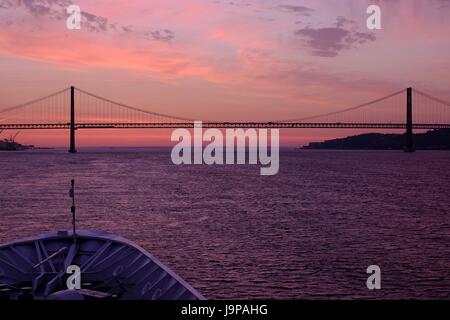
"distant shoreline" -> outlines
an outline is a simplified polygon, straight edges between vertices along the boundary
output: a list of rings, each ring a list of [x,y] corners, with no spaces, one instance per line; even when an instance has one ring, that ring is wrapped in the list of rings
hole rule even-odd
[[[406,138],[404,134],[392,134],[368,133],[348,137],[328,140],[321,142],[311,142],[307,145],[298,147],[292,146],[280,146],[280,150],[362,150],[390,150],[394,151],[399,150],[403,150]],[[425,133],[414,134],[413,140],[415,150],[441,151],[450,151],[450,129],[438,129],[436,130],[431,130]],[[79,147],[79,151],[96,152],[118,151],[157,150],[170,150],[173,146],[88,146],[84,147]],[[4,140],[0,142],[0,152],[45,150],[66,151],[67,147],[37,147],[33,145],[25,145],[15,142]]]

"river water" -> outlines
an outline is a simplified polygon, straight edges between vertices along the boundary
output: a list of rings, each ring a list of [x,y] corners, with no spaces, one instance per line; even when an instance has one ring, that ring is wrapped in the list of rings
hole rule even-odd
[[[395,151],[318,151],[282,150],[280,157],[280,170],[277,176],[259,176],[259,166],[236,165],[220,166],[176,166],[171,163],[169,149],[86,149],[73,155],[63,150],[41,150],[0,153],[1,176],[0,209],[0,243],[51,230],[71,229],[70,199],[68,193],[71,178],[76,180],[78,229],[102,229],[131,239],[156,256],[209,299],[273,298],[277,299],[348,298],[450,298],[450,152],[418,152],[411,154]],[[369,291],[366,286],[368,265],[377,265],[381,267],[382,290]]]

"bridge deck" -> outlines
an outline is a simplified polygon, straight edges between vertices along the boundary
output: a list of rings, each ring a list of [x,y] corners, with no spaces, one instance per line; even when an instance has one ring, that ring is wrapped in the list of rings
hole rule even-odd
[[[275,129],[290,128],[326,128],[349,129],[362,129],[366,128],[373,129],[406,129],[406,123],[315,123],[293,122],[202,122],[202,128],[271,128]],[[81,123],[75,124],[75,129],[109,129],[120,128],[124,129],[143,128],[194,128],[194,122],[182,122],[178,123]],[[42,124],[0,124],[0,130],[15,130],[38,129],[70,129],[70,123],[44,123]],[[412,124],[414,129],[435,129],[450,128],[450,124],[416,124]]]

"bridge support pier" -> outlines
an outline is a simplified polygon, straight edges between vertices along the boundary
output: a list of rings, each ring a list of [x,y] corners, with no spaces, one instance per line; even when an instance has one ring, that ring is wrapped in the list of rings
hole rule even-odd
[[[406,115],[406,143],[404,151],[407,152],[413,152],[415,151],[414,147],[413,138],[413,114],[412,110],[413,106],[412,89],[413,88],[407,88],[407,92]]]
[[[70,100],[70,144],[69,153],[76,153],[75,142],[75,95],[74,88],[72,85],[70,88],[71,97]]]

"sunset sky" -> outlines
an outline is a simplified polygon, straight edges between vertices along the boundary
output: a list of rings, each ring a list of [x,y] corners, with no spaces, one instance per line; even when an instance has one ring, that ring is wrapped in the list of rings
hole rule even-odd
[[[0,0],[0,110],[72,85],[114,100],[155,112],[197,119],[266,121],[301,117],[348,107],[412,86],[450,101],[450,0],[328,0],[283,1],[267,0],[201,0],[178,1],[172,0],[102,0],[98,1],[76,0]],[[103,145],[170,145],[170,131],[134,130],[78,131],[78,144],[82,146]],[[328,130],[294,130],[281,132],[284,145],[300,145],[309,141],[347,135],[350,131]],[[27,131],[18,136],[18,142],[47,146],[67,146],[67,131]],[[65,9],[71,4],[78,4],[83,12],[81,30],[67,30]],[[366,26],[366,9],[372,3],[382,8],[382,30],[368,30]]]

